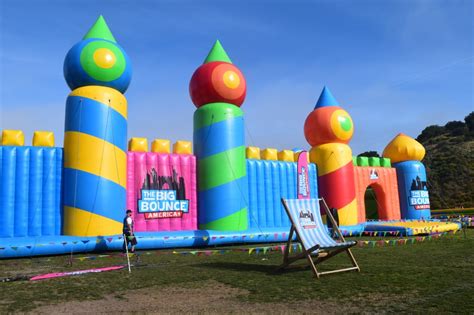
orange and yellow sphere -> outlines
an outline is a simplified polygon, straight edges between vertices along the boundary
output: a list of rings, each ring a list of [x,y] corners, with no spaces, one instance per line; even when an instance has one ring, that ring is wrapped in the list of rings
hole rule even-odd
[[[304,132],[306,140],[311,146],[315,146],[327,143],[343,143],[348,144],[353,135],[354,127],[352,119],[348,113],[338,106],[326,106],[317,108],[310,113],[307,118],[304,125]]]

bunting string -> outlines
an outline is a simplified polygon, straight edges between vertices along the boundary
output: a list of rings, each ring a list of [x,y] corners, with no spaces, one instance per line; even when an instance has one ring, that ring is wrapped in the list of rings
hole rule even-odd
[[[271,235],[275,241],[279,241],[280,235],[284,240],[287,236],[287,233],[283,232],[284,233],[260,234],[237,235],[215,236],[210,237],[206,236],[166,236],[162,237],[156,236],[137,236],[138,239],[146,238],[147,240],[156,239],[163,239],[165,242],[170,241],[176,241],[190,239],[202,239],[203,241],[220,239],[224,239],[236,241],[245,241],[245,239],[253,239],[253,241],[257,241],[260,239],[267,241],[271,241]],[[98,244],[105,242],[110,243],[115,240],[122,240],[123,236],[118,236],[116,237],[98,238],[95,240],[88,239],[84,240],[50,242],[46,243],[39,243],[35,245],[8,246],[6,245],[0,246],[0,254],[4,250],[10,249],[16,251],[22,248],[30,250],[34,247],[41,247],[51,245],[58,245],[60,244],[64,246],[68,245],[72,246],[79,245],[85,245],[92,241]],[[398,237],[404,235],[399,231],[341,231],[343,235],[351,237],[361,237],[365,236],[378,237]],[[440,232],[434,228],[428,229],[413,229],[416,234],[424,234],[427,236],[419,236],[415,239],[437,238],[439,235],[452,234],[457,232],[456,230],[443,232]],[[384,240],[384,244],[394,244],[394,242],[401,242],[400,239],[392,240]],[[259,254],[265,247],[265,253],[271,246],[266,246],[262,247],[254,247],[254,251],[259,248]],[[359,243],[368,244],[372,244],[375,242],[380,242],[380,240],[375,241],[359,241]],[[191,252],[201,252],[199,251],[188,251]]]
[[[248,253],[248,255],[258,255],[262,254],[264,255],[271,252],[279,252],[283,253],[286,249],[286,245],[271,245],[267,246],[245,247],[239,247],[223,249],[195,250],[183,250],[163,251],[147,251],[134,254],[129,252],[130,257],[145,255],[165,255],[170,254],[179,255],[208,256],[221,255],[238,252]],[[358,247],[372,247],[408,245],[438,239],[449,234],[455,234],[457,231],[450,231],[430,235],[391,239],[371,240],[358,240]],[[75,260],[83,261],[88,260],[94,260],[104,258],[125,257],[126,254],[105,254],[101,255],[76,257]],[[289,253],[302,251],[302,247],[300,243],[293,243],[289,249]]]

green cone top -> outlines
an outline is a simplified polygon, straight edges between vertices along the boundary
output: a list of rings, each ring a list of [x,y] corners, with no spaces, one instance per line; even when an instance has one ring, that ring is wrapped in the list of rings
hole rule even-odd
[[[116,43],[116,41],[104,19],[102,15],[100,15],[94,24],[89,30],[83,38],[83,40],[89,39],[92,38],[96,38],[108,40],[113,42]]]
[[[211,62],[218,61],[232,63],[232,62],[225,51],[221,44],[219,40],[216,40],[216,41],[204,62],[204,64]]]

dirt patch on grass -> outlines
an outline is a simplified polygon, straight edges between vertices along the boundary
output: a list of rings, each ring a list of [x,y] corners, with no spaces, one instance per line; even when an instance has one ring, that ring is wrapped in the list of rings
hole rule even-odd
[[[360,313],[361,309],[348,305],[341,305],[341,303],[314,300],[289,303],[258,303],[244,302],[238,297],[244,297],[250,293],[248,291],[236,288],[214,281],[205,281],[200,288],[178,287],[168,287],[139,289],[113,295],[109,295],[100,300],[86,301],[73,301],[52,305],[44,305],[35,309],[31,314],[71,314],[92,313],[97,314],[120,313],[174,313],[239,314],[243,313],[260,314],[313,313]]]

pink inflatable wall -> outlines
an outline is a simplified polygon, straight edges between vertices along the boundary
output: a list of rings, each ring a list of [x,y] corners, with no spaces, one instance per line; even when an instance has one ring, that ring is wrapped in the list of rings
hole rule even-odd
[[[197,230],[197,206],[196,183],[196,159],[194,155],[174,154],[166,154],[147,152],[127,152],[127,208],[132,210],[135,223],[135,231],[164,231],[187,230]],[[138,213],[138,204],[141,197],[142,189],[168,190],[172,190],[176,191],[179,200],[185,199],[189,201],[187,214],[183,212],[181,217],[145,219],[145,213]]]

